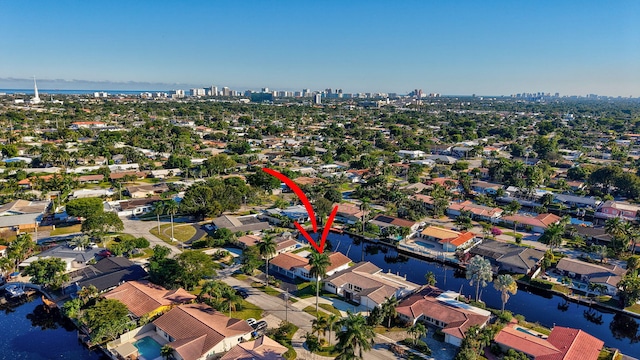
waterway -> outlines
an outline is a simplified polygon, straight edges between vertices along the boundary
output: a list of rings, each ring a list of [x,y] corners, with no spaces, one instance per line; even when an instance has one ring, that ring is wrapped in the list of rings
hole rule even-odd
[[[506,309],[516,314],[524,315],[527,321],[536,322],[550,328],[556,325],[581,329],[604,341],[606,346],[619,349],[622,353],[640,358],[640,320],[624,315],[591,309],[587,306],[565,301],[562,297],[541,292],[530,292],[520,288],[517,293],[511,296],[506,305]],[[399,257],[395,249],[381,245],[386,254],[381,250],[375,251],[373,244],[364,241],[364,259],[378,266],[385,272],[390,271],[406,277],[409,281],[420,284],[426,284],[424,276],[430,270],[436,275],[438,287],[448,290],[460,291],[467,296],[474,296],[475,290],[466,279],[463,271],[435,262],[430,262],[404,256]],[[362,246],[356,244],[350,235],[330,233],[328,239],[334,249],[343,253],[356,262],[361,260]],[[481,298],[489,307],[501,309],[500,293],[490,283],[482,289]]]
[[[14,307],[3,305],[0,308],[0,359],[10,359],[15,360],[19,359],[40,360],[60,359],[79,360],[103,360],[108,358],[101,353],[89,350],[78,341],[75,325],[62,317],[56,309],[46,312],[41,300],[38,296],[34,299],[21,305]]]

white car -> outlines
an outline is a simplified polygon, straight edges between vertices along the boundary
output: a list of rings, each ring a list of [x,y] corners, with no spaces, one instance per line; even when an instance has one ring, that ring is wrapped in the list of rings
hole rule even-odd
[[[250,318],[246,320],[249,325],[252,326],[255,324],[256,324],[257,320],[253,318]]]
[[[205,229],[210,231],[213,230],[213,225],[209,224],[208,224],[204,225],[204,227]]]

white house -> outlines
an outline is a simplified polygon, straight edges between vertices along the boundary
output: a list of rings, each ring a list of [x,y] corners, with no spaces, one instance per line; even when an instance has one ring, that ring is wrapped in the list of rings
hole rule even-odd
[[[311,267],[308,259],[297,254],[284,252],[276,256],[269,261],[270,270],[274,271],[284,276],[294,279],[297,277],[301,278],[307,281],[315,280],[309,273]],[[348,257],[338,252],[334,252],[329,255],[331,265],[327,269],[326,276],[330,276],[336,272],[347,269],[351,261]]]

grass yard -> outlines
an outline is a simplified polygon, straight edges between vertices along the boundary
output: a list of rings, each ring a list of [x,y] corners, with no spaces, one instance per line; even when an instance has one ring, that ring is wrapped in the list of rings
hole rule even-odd
[[[390,332],[406,332],[408,328],[403,328],[395,326],[390,327],[392,328],[388,328],[385,326],[381,325],[374,327],[374,331],[379,334],[384,334]],[[384,323],[386,324],[386,320]],[[393,321],[392,324],[393,326]]]
[[[245,274],[232,274],[232,278],[233,277],[239,280],[244,281],[248,279],[248,276]]]
[[[311,305],[304,308],[303,311],[304,311],[312,315],[317,318],[318,316],[325,317],[329,315],[320,310],[319,310],[317,314],[315,310],[315,305]],[[342,316],[339,310],[335,309],[332,305],[328,304],[319,304],[319,309],[321,309],[339,316],[340,317]]]
[[[264,292],[269,295],[274,296],[279,296],[280,292],[270,286],[264,286],[264,284],[256,282],[255,282],[251,284],[252,287]]]
[[[258,319],[262,318],[263,310],[259,307],[243,299],[241,301],[241,306],[242,310],[238,311],[232,311],[231,314],[233,318],[240,318],[245,320],[251,318]]]
[[[62,235],[75,233],[80,232],[81,232],[81,224],[73,224],[75,225],[57,227],[53,230],[50,232],[50,236]]]
[[[180,242],[184,242],[192,238],[196,233],[196,229],[189,224],[174,224],[174,236],[176,240]],[[158,233],[157,227],[153,227],[149,232],[166,242],[172,244],[170,240],[171,236],[171,224],[162,224],[160,227],[160,233]]]

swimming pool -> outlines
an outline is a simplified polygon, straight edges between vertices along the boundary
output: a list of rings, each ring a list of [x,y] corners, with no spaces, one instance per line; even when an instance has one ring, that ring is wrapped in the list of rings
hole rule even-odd
[[[156,341],[152,337],[147,336],[135,342],[134,345],[138,350],[141,359],[152,360],[161,357],[161,345]]]
[[[435,245],[421,241],[415,241],[415,243],[423,247],[428,248],[435,248]]]

